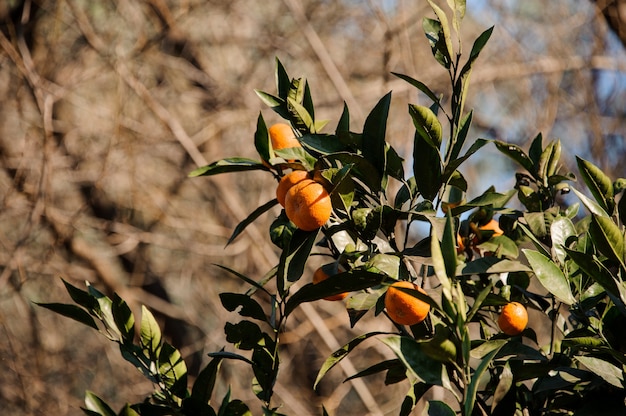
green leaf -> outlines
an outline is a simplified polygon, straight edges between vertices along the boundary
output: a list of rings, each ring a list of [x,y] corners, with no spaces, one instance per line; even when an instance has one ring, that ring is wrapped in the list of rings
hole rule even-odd
[[[442,186],[442,177],[441,156],[438,150],[430,143],[416,130],[414,137],[413,160],[413,173],[417,187],[419,191],[425,199],[433,201]]]
[[[260,112],[257,121],[257,126],[254,137],[254,142],[257,152],[262,160],[268,161],[274,157],[272,148],[271,141],[267,127],[261,113]]]
[[[385,332],[371,332],[358,336],[331,354],[325,361],[318,372],[313,388],[315,389],[321,380],[328,372],[331,369],[347,356],[352,351],[365,340],[375,336],[389,334]]]
[[[226,247],[235,240],[245,229],[249,224],[253,223],[256,219],[279,203],[276,198],[275,198],[260,206],[251,213],[247,218],[242,221],[236,226],[226,244]]]
[[[439,151],[442,140],[442,126],[434,112],[429,107],[411,104],[409,106],[409,112],[416,130],[425,141],[436,150]]]
[[[238,172],[256,170],[262,170],[269,171],[269,169],[259,161],[245,158],[233,157],[235,158],[228,158],[222,159],[200,168],[196,169],[189,174],[188,177],[209,176],[225,173]]]
[[[489,256],[476,259],[465,264],[460,264],[456,273],[458,276],[465,275],[463,276],[479,274],[494,274],[529,271],[531,270],[529,267],[518,261],[517,261]]]
[[[288,299],[285,305],[285,316],[289,315],[298,306],[303,303],[318,300],[325,297],[349,291],[356,291],[366,289],[380,284],[387,276],[383,274],[374,273],[359,269],[355,269],[332,276],[327,279],[316,284],[309,283],[305,285]]]
[[[133,342],[135,333],[134,328],[135,320],[131,310],[124,300],[120,298],[117,294],[114,294],[112,301],[112,313],[117,327],[120,331],[122,335],[122,341],[129,344]]]
[[[501,373],[499,377],[498,383],[494,392],[493,401],[491,407],[492,413],[496,407],[504,398],[509,391],[513,383],[513,374],[511,370],[508,361],[504,366]]]
[[[455,160],[460,153],[466,140],[473,118],[473,110],[462,117],[459,124],[457,134],[451,148],[450,153],[448,160]],[[485,141],[486,144],[489,141]]]
[[[99,415],[104,416],[116,416],[116,413],[112,410],[110,406],[92,392],[90,391],[86,391],[85,396],[85,405],[87,410],[94,412]]]
[[[445,36],[443,32],[442,24],[437,20],[428,18],[424,18],[422,22],[423,29],[427,39],[431,47],[431,50],[437,62],[439,62],[445,69],[450,69],[452,61],[445,43]]]
[[[491,363],[493,359],[499,351],[501,346],[495,348],[484,357],[472,376],[469,386],[467,388],[464,406],[464,415],[471,415],[473,411],[480,380],[487,369]]]
[[[479,36],[474,42],[468,60],[465,64],[460,72],[459,76],[459,80],[466,78],[472,67],[477,58],[484,47],[487,43],[492,34],[494,28],[493,26],[482,32]]]
[[[375,364],[345,379],[344,382],[351,380],[368,376],[382,372],[387,370],[387,375],[385,379],[385,385],[393,384],[402,381],[406,379],[406,370],[400,359],[390,359]]]
[[[456,416],[456,412],[449,406],[445,402],[434,400],[429,400],[427,407],[427,416]]]
[[[366,119],[363,129],[363,157],[372,164],[382,179],[385,172],[386,163],[385,144],[386,128],[391,99],[391,91],[382,98],[379,101],[369,114]]]
[[[544,186],[548,186],[548,178],[556,173],[558,168],[558,164],[560,160],[561,150],[561,145],[559,140],[555,140],[548,144],[544,150],[540,158],[538,169],[538,174],[539,178],[543,181]]]
[[[219,296],[222,304],[226,310],[232,312],[241,307],[238,312],[241,316],[248,317],[267,322],[267,318],[264,311],[257,301],[253,299],[248,295],[235,293],[220,293]]]
[[[417,379],[429,384],[444,386],[449,388],[449,382],[445,368],[441,363],[428,357],[422,350],[420,344],[412,338],[394,335],[380,340],[389,347],[411,372]]]
[[[287,100],[288,107],[290,111],[291,117],[296,128],[301,129],[305,129],[312,133],[316,133],[313,118],[312,116],[303,105],[298,102],[290,97]]]
[[[247,320],[243,320],[235,324],[228,322],[225,325],[226,340],[234,345],[236,348],[244,350],[252,350],[256,348],[263,339],[264,333],[256,323]]]
[[[276,68],[275,77],[276,87],[280,98],[286,98],[289,92],[289,89],[291,84],[290,79],[283,65],[280,60],[276,57],[275,62],[276,60]]]
[[[607,213],[612,214],[615,208],[614,193],[613,184],[611,180],[600,168],[588,161],[576,156],[576,159],[579,170],[583,180],[589,189],[594,198]]]
[[[350,128],[350,117],[349,110],[344,100],[344,102],[342,114],[338,122],[336,129],[336,133],[343,132],[349,132]]]
[[[621,264],[622,267],[626,267],[624,264],[624,251],[625,247],[624,236],[618,225],[610,218],[594,215],[592,215],[591,223],[589,225],[589,231],[595,245],[601,253],[608,257],[608,258]]]
[[[528,155],[533,163],[534,167],[535,174],[538,170],[539,162],[543,151],[543,147],[542,140],[543,140],[542,133],[538,133],[536,137],[533,140],[530,146]]]
[[[576,195],[581,201],[586,208],[593,214],[604,217],[610,217],[603,207],[593,200],[584,195],[582,192],[580,192],[573,187],[569,187]]]
[[[445,61],[449,61],[448,66],[444,65],[447,69],[452,61],[452,56],[454,56],[449,25],[447,18],[443,10],[436,5],[432,0],[427,0],[437,17],[439,22],[437,34],[437,41],[434,43],[437,48],[437,52],[441,54]],[[428,33],[427,36],[428,37],[432,47],[433,44]]]
[[[277,273],[279,292],[282,296],[288,288],[302,276],[306,263],[317,237],[319,230],[308,232],[297,229],[294,233],[287,248],[281,254],[280,261]]]
[[[96,299],[86,291],[78,288],[72,285],[64,279],[61,279],[68,293],[74,302],[83,307],[91,313],[99,307]]]
[[[470,147],[466,153],[461,157],[453,160],[448,163],[445,167],[443,178],[444,181],[448,181],[448,179],[452,177],[457,170],[459,166],[486,144],[491,140],[483,139],[477,139]]]
[[[443,294],[448,300],[452,301],[452,294],[451,290],[452,286],[450,279],[447,274],[445,262],[441,249],[434,225],[431,231],[431,255],[435,274],[442,286]]]
[[[600,284],[623,314],[626,315],[626,288],[612,276],[609,270],[605,268],[599,260],[592,255],[580,252],[574,250],[566,249],[568,255],[591,279]]]
[[[80,307],[76,305],[71,304],[51,303],[41,303],[35,302],[35,304],[39,306],[50,310],[56,313],[74,320],[85,325],[97,330],[99,329],[96,323],[90,314]]]
[[[409,416],[417,403],[432,386],[432,385],[421,382],[416,382],[412,384],[403,401],[400,409],[399,416]]]
[[[523,248],[523,252],[528,260],[533,271],[542,285],[547,290],[561,301],[568,305],[574,304],[576,300],[572,294],[570,286],[566,277],[558,266],[548,258],[536,251]]]
[[[198,375],[192,389],[191,397],[195,398],[202,403],[210,403],[214,387],[217,379],[217,375],[222,361],[222,357],[216,357],[212,359]]]
[[[494,143],[497,149],[504,154],[516,162],[527,171],[537,179],[536,170],[534,166],[533,162],[520,147],[514,144],[504,142],[496,140],[495,139]]]
[[[117,341],[122,339],[121,331],[118,329],[112,311],[112,303],[111,299],[104,295],[91,285],[88,285],[88,293],[96,299],[98,304],[98,308],[96,314],[105,325],[108,332],[107,336],[111,339]]]
[[[574,358],[595,374],[610,384],[620,389],[624,389],[624,375],[622,370],[614,365],[604,360],[598,358],[587,356],[576,356]]]
[[[565,249],[568,245],[568,241],[573,237],[576,237],[577,233],[574,225],[570,219],[565,217],[560,217],[554,220],[550,226],[550,234],[552,242],[552,249],[554,253],[553,257],[557,260],[560,265],[564,264],[567,254]]]
[[[183,398],[187,396],[187,367],[179,351],[168,343],[163,343],[162,347],[159,353],[159,370],[160,380],[163,384],[169,393],[180,398]]]
[[[148,352],[148,356],[152,359],[156,359],[158,355],[162,340],[161,330],[156,320],[151,312],[146,307],[142,305],[141,311],[142,311],[140,334],[141,338],[141,345],[144,350]]]
[[[400,78],[415,87],[422,92],[436,104],[441,108],[440,99],[431,91],[427,85],[409,76],[393,72],[392,74]]]
[[[225,266],[214,264],[214,266],[218,267],[226,271],[240,279],[249,284],[255,288],[260,290],[264,292],[269,295],[270,294],[262,285],[248,277]],[[276,269],[274,269],[275,273]]]
[[[289,111],[287,110],[286,97],[283,99],[259,90],[254,90],[257,95],[261,100],[265,104],[278,114],[285,119],[289,119],[290,117]]]
[[[456,275],[457,262],[456,241],[456,230],[453,219],[449,212],[447,213],[445,225],[441,243],[441,250],[444,261],[446,274],[449,278],[454,278]]]

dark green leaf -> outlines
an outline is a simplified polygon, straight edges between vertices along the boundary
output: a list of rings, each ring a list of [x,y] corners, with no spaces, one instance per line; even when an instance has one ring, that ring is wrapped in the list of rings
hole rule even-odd
[[[438,385],[446,387],[450,384],[445,369],[441,363],[428,357],[422,350],[420,344],[411,338],[402,336],[391,336],[380,340],[391,348],[396,355],[413,374],[420,380],[428,384]]]
[[[459,75],[459,78],[464,77],[471,69],[474,63],[482,50],[487,43],[489,39],[492,34],[494,28],[493,26],[482,32],[479,36],[475,41],[472,47],[468,60],[463,67]]]
[[[381,178],[382,178],[385,172],[386,161],[385,158],[385,141],[387,121],[391,99],[391,93],[387,93],[376,105],[369,114],[366,119],[363,129],[363,157],[372,164]]]
[[[456,412],[449,406],[445,402],[434,400],[429,400],[427,408],[427,416],[456,416]]]
[[[315,389],[325,374],[343,359],[361,343],[366,340],[374,336],[388,334],[384,332],[371,332],[359,336],[353,339],[339,349],[332,353],[330,357],[328,357],[322,365],[317,375],[313,388]]]
[[[244,320],[234,324],[227,322],[225,325],[226,340],[231,343],[237,348],[244,350],[254,350],[262,339],[264,334],[257,324],[246,320]]]
[[[406,370],[400,359],[392,359],[390,360],[386,360],[375,364],[345,379],[344,382],[354,379],[368,376],[382,372],[387,371],[387,376],[384,383],[387,385],[396,383],[406,379]]]
[[[61,279],[65,287],[73,301],[79,305],[85,308],[90,313],[98,308],[97,300],[86,291],[78,288],[72,285],[64,279]]]
[[[533,140],[529,149],[528,155],[530,158],[534,166],[535,166],[534,171],[537,171],[542,152],[543,152],[543,148],[542,139],[543,141],[542,133],[538,133],[536,137]]]
[[[415,382],[410,388],[402,403],[400,411],[399,416],[409,416],[417,403],[432,386],[432,385],[421,382]]]
[[[248,277],[229,268],[221,265],[216,264],[214,265],[232,274],[245,282],[249,284],[257,289],[259,289],[268,294],[270,293],[262,286],[262,285]]]
[[[220,293],[219,297],[224,308],[231,312],[236,310],[240,307],[242,308],[237,311],[241,316],[248,317],[267,322],[267,318],[262,308],[257,301],[253,299],[248,295],[235,293]]]
[[[234,158],[228,158],[219,160],[208,165],[194,170],[188,175],[189,177],[210,176],[225,173],[238,172],[256,170],[263,170],[268,171],[269,169],[259,161],[245,158],[240,158],[236,157]]]
[[[350,117],[349,110],[346,103],[344,101],[344,104],[342,114],[338,122],[336,129],[336,133],[343,132],[349,132],[350,126]]]
[[[431,91],[427,85],[409,76],[393,72],[392,74],[402,79],[415,87],[422,92],[427,96],[435,103],[440,106],[440,101],[438,97]]]
[[[279,97],[286,99],[288,94],[291,83],[290,79],[283,65],[277,57],[276,60],[276,71],[275,75],[276,79],[276,86],[278,93]]]
[[[214,387],[217,379],[217,375],[222,361],[222,357],[215,357],[209,362],[203,370],[199,373],[193,386],[191,396],[201,402],[206,404],[210,403]]]
[[[98,327],[91,315],[79,306],[71,304],[51,303],[42,303],[34,302],[39,306],[43,307],[63,316],[70,318],[78,322],[88,326],[94,329],[98,330]]]
[[[416,131],[414,137],[413,160],[413,172],[418,191],[420,192],[425,199],[433,201],[442,186],[442,175],[441,156],[438,150],[428,143],[425,138]]]
[[[321,299],[325,297],[349,291],[353,291],[362,290],[379,284],[387,277],[383,274],[374,273],[358,269],[355,269],[332,276],[327,279],[316,284],[309,283],[303,287],[289,298],[285,306],[285,315],[289,315],[300,304]]]
[[[297,229],[294,233],[290,241],[287,249],[282,251],[277,274],[279,292],[282,296],[292,283],[300,279],[305,268],[307,260],[317,237],[319,230],[308,232]]]
[[[266,124],[263,118],[261,113],[260,113],[257,120],[257,125],[254,137],[254,142],[257,152],[262,160],[268,161],[274,157],[270,138]]]
[[[460,153],[466,140],[472,122],[473,116],[473,111],[470,111],[462,118],[459,124],[458,131],[449,156],[449,160],[455,160]]]
[[[480,364],[479,364],[471,378],[470,384],[467,388],[464,405],[464,415],[471,415],[473,411],[476,399],[476,396],[481,378],[491,363],[493,359],[500,350],[501,346],[500,346],[493,349],[492,351],[485,355]]]
[[[441,243],[441,249],[444,261],[447,276],[452,278],[456,276],[457,260],[456,244],[457,240],[456,235],[456,228],[454,224],[454,220],[448,211]]]
[[[275,198],[260,206],[256,209],[245,219],[238,224],[235,228],[226,245],[228,246],[238,236],[245,230],[245,228],[263,214],[278,204],[277,198]]]

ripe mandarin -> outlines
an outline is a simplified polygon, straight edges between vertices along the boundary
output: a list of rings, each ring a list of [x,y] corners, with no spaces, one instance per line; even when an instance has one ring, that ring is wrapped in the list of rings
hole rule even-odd
[[[306,231],[312,231],[324,225],[329,219],[332,212],[332,206],[330,197],[328,193],[322,185],[310,179],[304,179],[299,182],[288,189],[285,199],[285,211],[288,218],[300,229]]]
[[[497,322],[499,327],[502,331],[504,333],[511,336],[520,334],[526,328],[528,321],[528,316],[526,308],[518,302],[511,302],[504,306]]]
[[[307,171],[301,170],[295,170],[286,175],[281,178],[276,190],[276,195],[277,199],[281,206],[285,207],[285,199],[287,191],[294,185],[299,182],[310,177]]]
[[[312,280],[313,283],[316,284],[330,277],[324,270],[325,266],[320,267],[314,272]],[[348,292],[343,292],[345,293],[340,293],[336,295],[332,295],[324,298],[325,300],[332,301],[338,301],[343,299],[348,296]],[[329,266],[333,265],[326,265]]]
[[[302,147],[294,132],[291,126],[287,124],[283,123],[278,123],[273,125],[269,129],[269,133],[271,142],[273,150],[278,150],[287,148]]]
[[[424,321],[430,310],[430,305],[397,288],[404,288],[413,289],[425,294],[427,293],[420,287],[411,282],[405,281],[399,281],[391,285],[388,289],[385,296],[385,307],[390,318],[396,323],[402,325],[414,325]]]

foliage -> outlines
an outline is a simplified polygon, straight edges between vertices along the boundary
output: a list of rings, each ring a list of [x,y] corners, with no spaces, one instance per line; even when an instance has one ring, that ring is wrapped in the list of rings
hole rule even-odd
[[[397,359],[373,364],[350,378],[385,372],[387,384],[408,380],[409,388],[399,414],[408,414],[431,388],[438,386],[450,392],[457,402],[428,401],[428,414],[596,414],[600,405],[621,415],[625,410],[624,372],[626,345],[620,330],[626,320],[626,289],[622,283],[626,272],[625,224],[626,218],[625,179],[612,180],[590,161],[577,158],[578,170],[592,197],[571,185],[576,178],[561,167],[561,142],[555,139],[544,145],[541,133],[535,137],[528,151],[501,141],[492,141],[496,148],[519,165],[515,189],[501,193],[492,187],[468,202],[468,183],[459,169],[466,160],[491,141],[484,139],[468,140],[473,111],[465,109],[471,71],[492,33],[492,27],[478,36],[466,58],[461,52],[460,26],[465,12],[465,1],[448,1],[452,16],[429,0],[436,17],[423,19],[423,28],[435,59],[450,76],[450,97],[440,96],[423,83],[407,75],[394,74],[413,85],[432,105],[407,105],[415,129],[411,174],[406,178],[403,159],[385,138],[392,93],[383,96],[369,113],[360,132],[351,131],[350,112],[346,105],[333,133],[323,133],[327,121],[317,120],[310,87],[304,78],[291,78],[277,59],[276,94],[256,91],[261,100],[294,127],[303,148],[273,150],[263,115],[259,115],[254,142],[260,161],[235,157],[220,160],[191,172],[192,177],[259,170],[280,179],[291,169],[305,169],[329,190],[333,205],[331,221],[316,231],[297,230],[282,211],[269,230],[271,240],[281,251],[280,263],[259,280],[221,267],[251,287],[246,293],[224,293],[219,297],[224,308],[241,316],[240,322],[225,324],[226,340],[242,352],[216,351],[189,391],[185,364],[177,350],[162,340],[160,330],[149,311],[143,308],[138,340],[135,344],[135,319],[123,300],[116,296],[110,299],[89,285],[87,292],[65,283],[74,304],[40,304],[98,330],[119,345],[122,355],[158,386],[153,395],[141,403],[127,405],[117,414],[91,391],[86,394],[85,414],[114,415],[206,414],[227,415],[251,414],[247,405],[227,394],[218,407],[210,400],[222,360],[247,362],[254,373],[253,388],[265,415],[279,414],[272,397],[280,366],[280,334],[297,306],[344,292],[353,292],[344,302],[353,328],[368,311],[385,320],[384,298],[387,287],[398,280],[410,280],[426,288],[427,295],[412,289],[400,289],[432,305],[427,320],[408,328],[397,324],[393,332],[370,332],[357,337],[332,354],[321,367],[315,385],[344,358],[355,353],[363,340],[376,337],[394,353]],[[532,311],[530,327],[514,337],[501,333],[496,325],[499,309],[514,300]],[[317,284],[303,282],[307,262],[314,251],[333,256],[336,274]],[[278,204],[274,199],[255,210],[235,228],[229,244],[255,220]],[[578,203],[564,207],[561,196],[572,190],[589,214],[583,215]],[[540,339],[535,329],[549,321],[549,339]],[[268,311],[254,297],[260,293],[270,300]],[[506,207],[516,194],[521,209]],[[428,227],[429,235],[419,236],[417,224]],[[400,189],[392,196],[394,180]],[[534,323],[532,315],[545,318]]]

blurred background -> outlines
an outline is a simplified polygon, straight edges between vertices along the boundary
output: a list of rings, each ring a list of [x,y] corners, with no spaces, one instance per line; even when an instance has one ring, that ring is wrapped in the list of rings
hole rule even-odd
[[[259,2],[240,0],[1,0],[0,9],[0,407],[4,415],[79,415],[85,390],[92,390],[118,410],[124,403],[140,401],[152,391],[152,385],[120,357],[116,346],[94,331],[35,306],[33,302],[70,302],[60,278],[80,286],[87,280],[106,293],[118,292],[136,310],[144,303],[159,317],[168,339],[182,351],[192,374],[208,361],[207,353],[227,346],[223,332],[225,321],[237,322],[238,315],[224,312],[218,299],[220,291],[245,292],[243,284],[214,266],[221,263],[257,280],[278,262],[279,253],[267,237],[267,229],[279,208],[262,217],[228,247],[224,246],[235,225],[261,204],[274,198],[275,181],[270,174],[248,173],[189,179],[186,175],[196,167],[227,156],[256,157],[253,141],[257,115],[262,112],[269,125],[279,117],[261,104],[253,89],[274,93],[275,58],[279,58],[291,76],[308,78],[319,119],[331,119],[326,131],[333,131],[345,101],[351,110],[353,131],[361,131],[366,114],[387,91],[394,91],[387,139],[411,165],[413,132],[407,103],[429,104],[414,88],[390,74],[397,71],[425,82],[436,94],[449,92],[447,73],[433,59],[420,25],[423,16],[434,17],[426,1],[392,0],[270,0]],[[506,140],[524,147],[540,131],[546,139],[561,138],[565,168],[576,173],[574,155],[592,160],[613,178],[626,176],[626,53],[626,1],[580,0],[469,0],[462,32],[463,48],[467,54],[476,35],[494,24],[495,29],[472,74],[468,106],[475,109],[472,137]],[[384,387],[384,378],[376,376],[352,383],[341,383],[348,376],[391,354],[378,341],[363,343],[360,354],[330,372],[316,393],[311,387],[323,359],[358,334],[383,328],[366,318],[351,330],[342,305],[325,302],[301,307],[288,322],[275,401],[286,414],[320,414],[320,404],[336,415],[396,414],[409,386],[406,382]],[[461,169],[470,183],[470,198],[493,184],[499,192],[514,186],[514,167],[490,145]],[[251,373],[241,364],[226,362],[216,394],[217,402],[229,387],[258,414],[260,410],[250,388]]]

